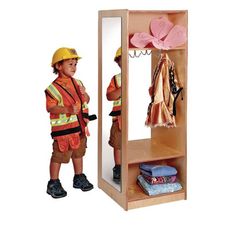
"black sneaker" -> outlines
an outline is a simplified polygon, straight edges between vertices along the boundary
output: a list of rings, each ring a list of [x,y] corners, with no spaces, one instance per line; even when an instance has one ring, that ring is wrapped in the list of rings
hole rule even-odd
[[[113,181],[118,184],[120,184],[121,170],[121,166],[119,165],[115,165],[115,167],[113,169]]]
[[[73,187],[76,188],[81,189],[83,191],[88,191],[93,189],[93,185],[88,181],[86,175],[84,174],[78,174],[80,175],[75,175],[73,179]]]
[[[63,188],[61,184],[59,179],[55,180],[51,180],[48,182],[47,189],[47,193],[53,197],[54,198],[61,198],[67,196],[67,193]]]

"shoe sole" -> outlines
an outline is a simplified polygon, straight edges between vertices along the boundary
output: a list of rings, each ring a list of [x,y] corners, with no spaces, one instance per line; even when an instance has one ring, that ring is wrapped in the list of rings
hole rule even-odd
[[[55,199],[62,198],[67,196],[67,193],[63,194],[65,195],[60,196],[56,196],[52,194],[48,191],[46,191],[47,193],[48,194],[53,198]]]
[[[120,179],[113,179],[113,180],[116,184],[120,184]]]
[[[84,192],[92,190],[94,187],[93,187],[86,189],[81,189],[81,188],[74,185],[72,186],[76,189],[80,189]]]

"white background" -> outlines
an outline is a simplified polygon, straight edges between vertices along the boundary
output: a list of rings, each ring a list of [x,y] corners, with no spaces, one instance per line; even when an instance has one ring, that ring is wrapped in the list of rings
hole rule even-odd
[[[0,235],[41,235],[129,235],[215,235],[235,235],[235,213],[236,209],[235,194],[235,131],[235,51],[236,47],[235,24],[235,9],[232,1],[204,1],[178,0],[137,0],[81,1],[75,0],[35,1],[25,0],[17,1],[8,0],[0,2],[0,79],[1,83],[0,102],[1,145],[0,158],[0,214],[1,220]],[[46,194],[46,185],[49,177],[48,170],[51,148],[49,118],[45,108],[44,90],[54,78],[50,65],[52,54],[59,47],[64,46],[75,47],[83,58],[79,63],[77,76],[84,82],[91,97],[90,112],[97,112],[97,40],[98,10],[107,9],[125,9],[189,9],[189,15],[188,118],[188,200],[132,210],[126,212],[103,192],[96,187],[97,181],[97,122],[91,122],[90,129],[92,135],[89,139],[88,148],[84,165],[85,172],[95,185],[95,190],[85,193],[72,188],[73,173],[71,163],[61,167],[61,179],[68,194],[67,198],[55,200]]]

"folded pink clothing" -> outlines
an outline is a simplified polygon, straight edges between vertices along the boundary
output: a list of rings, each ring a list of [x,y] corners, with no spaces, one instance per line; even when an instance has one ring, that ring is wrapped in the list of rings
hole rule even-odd
[[[159,184],[168,183],[172,183],[176,182],[176,178],[175,174],[174,176],[166,176],[154,177],[143,174],[142,175],[143,177],[146,182],[152,185]]]

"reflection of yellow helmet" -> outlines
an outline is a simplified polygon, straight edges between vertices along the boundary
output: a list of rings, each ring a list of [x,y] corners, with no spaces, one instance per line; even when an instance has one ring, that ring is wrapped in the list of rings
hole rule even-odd
[[[117,49],[116,54],[114,58],[115,61],[116,59],[116,58],[122,55],[121,48],[121,47]]]
[[[81,58],[77,53],[75,49],[71,48],[60,48],[56,50],[53,56],[51,66],[53,67],[57,62],[67,59],[72,59],[74,58],[79,59]]]

